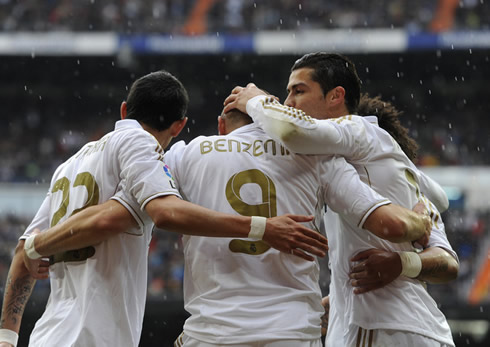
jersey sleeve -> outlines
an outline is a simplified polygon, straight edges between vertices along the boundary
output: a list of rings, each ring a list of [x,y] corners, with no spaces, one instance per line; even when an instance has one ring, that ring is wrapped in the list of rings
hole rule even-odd
[[[174,179],[177,189],[180,190],[179,181],[183,181],[182,170],[180,166],[181,161],[180,159],[184,156],[184,152],[186,148],[186,143],[183,141],[179,141],[172,146],[164,155],[164,160],[172,171],[173,176],[174,174]]]
[[[423,171],[418,170],[419,174],[419,182],[421,191],[437,208],[441,212],[446,211],[449,207],[449,201],[447,195],[441,186],[436,182],[428,176],[422,172]]]
[[[341,215],[352,224],[362,228],[366,220],[372,212],[381,206],[392,203],[391,201],[380,195],[370,188],[369,186],[362,182],[356,170],[341,157],[337,157],[325,161],[322,166],[321,179],[324,184],[324,191],[323,198],[328,207],[333,211]]]
[[[368,131],[361,117],[351,115],[339,118],[323,120],[314,119],[298,109],[282,105],[273,98],[265,96],[256,96],[247,102],[247,112],[252,118],[271,138],[283,144],[294,153],[307,154],[342,155],[349,160],[360,159],[367,155],[371,145],[375,143],[372,132]]]
[[[50,215],[51,193],[50,195],[49,191],[46,197],[37,212],[35,216],[30,224],[26,229],[24,233],[20,238],[21,240],[29,237],[36,228],[40,229],[40,231],[45,231],[50,227],[49,223]]]
[[[144,208],[149,201],[159,196],[172,195],[180,196],[169,168],[163,161],[163,149],[152,135],[143,130],[134,131],[119,142],[120,146],[117,159],[121,169],[121,188],[126,194],[135,198],[139,204],[142,211]]]
[[[429,200],[426,197],[422,196],[421,200],[424,204],[429,212],[430,217],[432,222],[432,227],[428,245],[430,247],[437,247],[445,249],[448,253],[452,255],[459,263],[459,259],[456,253],[453,249],[447,238],[445,230],[445,226],[440,214],[436,206]]]

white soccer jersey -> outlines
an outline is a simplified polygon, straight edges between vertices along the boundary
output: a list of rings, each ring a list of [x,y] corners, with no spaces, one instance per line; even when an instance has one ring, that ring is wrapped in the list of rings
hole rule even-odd
[[[35,218],[22,237],[27,238],[34,228],[46,229],[64,220],[84,207],[105,202],[119,190],[123,190],[127,199],[117,198],[132,214],[139,224],[139,228],[118,235],[95,246],[54,256],[50,268],[51,293],[44,314],[37,322],[31,335],[29,346],[108,346],[138,346],[142,327],[147,288],[147,255],[153,224],[150,218],[142,210],[147,202],[156,197],[171,194],[180,196],[173,183],[170,173],[162,160],[163,150],[154,137],[143,129],[136,120],[123,120],[116,123],[115,129],[98,141],[88,143],[77,153],[59,167],[53,176],[49,192]]]
[[[433,228],[429,245],[445,248],[457,259],[446,237],[443,224],[438,211],[425,197],[422,192],[434,198],[443,209],[447,198],[440,187],[433,181],[424,176],[405,155],[395,140],[385,131],[378,126],[376,117],[347,116],[335,119],[316,120],[295,109],[281,105],[271,98],[262,96],[254,98],[247,103],[247,112],[274,138],[281,140],[292,150],[299,153],[326,154],[336,154],[345,156],[347,161],[355,167],[363,181],[395,203],[410,209],[421,199],[427,204],[433,219]],[[451,332],[445,318],[420,281],[404,277],[400,277],[385,287],[362,295],[354,295],[348,276],[351,265],[349,259],[358,252],[371,248],[376,248],[394,251],[408,251],[413,249],[410,243],[395,244],[365,233],[347,220],[340,218],[331,211],[327,211],[325,225],[329,242],[329,258],[332,274],[330,289],[332,295],[330,320],[336,317],[343,320],[329,325],[327,343],[334,345],[347,333],[349,326],[356,325],[368,329],[393,329],[418,333],[435,339],[449,345],[453,345]]]
[[[307,262],[295,256],[272,249],[264,242],[244,239],[212,238],[183,236],[185,260],[184,294],[185,309],[191,314],[184,326],[185,334],[195,339],[214,344],[232,344],[281,339],[298,339],[311,340],[320,338],[320,322],[323,310],[319,285],[319,262]],[[333,209],[346,214],[353,224],[362,225],[369,214],[377,207],[388,202],[361,183],[354,169],[341,158],[336,159],[316,156],[304,156],[292,154],[268,137],[256,125],[252,124],[240,128],[225,136],[199,137],[186,145],[182,142],[176,144],[165,154],[165,160],[172,169],[183,197],[192,202],[222,212],[272,217],[286,213],[310,214],[324,204],[317,199],[324,200]]]

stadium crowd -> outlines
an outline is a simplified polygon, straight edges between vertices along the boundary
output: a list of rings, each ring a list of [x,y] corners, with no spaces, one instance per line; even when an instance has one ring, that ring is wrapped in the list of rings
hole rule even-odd
[[[1,31],[7,32],[20,31],[114,31],[127,34],[138,33],[162,33],[173,34],[180,33],[197,34],[223,32],[241,33],[262,30],[286,30],[352,28],[402,28],[413,31],[431,30],[440,31],[459,29],[489,30],[490,5],[488,1],[480,0],[417,0],[408,2],[403,0],[381,0],[373,2],[366,1],[342,0],[329,1],[313,0],[306,1],[294,0],[253,1],[249,0],[152,0],[148,1],[138,0],[103,1],[87,0],[82,1],[64,0],[42,2],[31,0],[26,1],[8,0],[0,0],[0,15]]]

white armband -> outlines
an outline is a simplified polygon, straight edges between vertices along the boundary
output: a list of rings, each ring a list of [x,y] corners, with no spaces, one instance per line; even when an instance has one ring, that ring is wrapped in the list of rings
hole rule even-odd
[[[30,235],[26,240],[24,245],[24,249],[26,254],[29,258],[34,260],[42,257],[42,255],[37,252],[35,248],[34,241],[36,235]]]
[[[398,252],[401,260],[402,266],[402,270],[401,275],[408,277],[413,278],[417,277],[420,273],[422,269],[422,261],[419,255],[415,252]]]
[[[9,343],[15,347],[17,346],[18,338],[19,337],[17,333],[9,329],[0,329],[0,342],[5,342]]]
[[[248,235],[248,239],[249,238],[257,240],[262,240],[263,236],[265,232],[266,224],[266,218],[264,217],[256,216],[252,216],[251,219],[251,226],[250,231]]]

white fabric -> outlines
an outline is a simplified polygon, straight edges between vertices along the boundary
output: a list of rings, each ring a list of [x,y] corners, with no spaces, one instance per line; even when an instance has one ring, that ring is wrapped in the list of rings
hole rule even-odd
[[[321,302],[318,262],[307,262],[298,257],[267,248],[264,243],[226,238],[209,238],[185,235],[183,239],[185,259],[184,292],[185,309],[191,314],[184,326],[185,334],[197,340],[212,344],[236,344],[279,339],[310,340],[319,338],[321,317],[324,312]],[[337,211],[349,215],[352,223],[357,224],[370,209],[389,202],[360,183],[355,171],[345,160],[315,156],[302,156],[292,154],[266,136],[263,131],[252,124],[240,128],[225,136],[199,137],[186,145],[182,142],[177,143],[165,154],[165,160],[172,169],[184,198],[192,202],[221,212],[269,217],[286,213],[309,214],[323,207],[323,202],[318,202],[318,197],[328,203]],[[245,253],[239,252],[237,243],[243,245]]]
[[[316,154],[335,154],[345,156],[346,160],[354,166],[363,181],[367,183],[376,191],[385,196],[395,203],[410,209],[421,199],[430,211],[434,223],[429,245],[442,246],[457,258],[446,237],[443,224],[438,211],[425,197],[435,191],[440,195],[441,188],[433,180],[420,178],[424,176],[407,157],[393,138],[377,125],[377,117],[361,117],[351,115],[335,119],[317,120],[307,116],[301,111],[286,107],[269,97],[260,96],[252,99],[247,103],[247,113],[263,127],[272,138],[282,141],[291,150],[297,153]],[[411,251],[411,243],[393,244],[366,233],[329,210],[326,214],[325,226],[329,243],[329,258],[332,274],[330,293],[336,298],[332,303],[338,306],[335,311],[342,313],[335,316],[342,320],[341,324],[335,324],[339,329],[328,329],[327,342],[335,345],[350,326],[360,326],[366,329],[395,329],[409,331],[427,336],[453,346],[451,331],[444,316],[421,282],[404,277],[400,277],[382,289],[360,295],[353,295],[353,289],[349,283],[348,273],[351,265],[349,259],[358,252],[371,248],[376,248],[394,251]],[[444,209],[444,197],[438,196],[436,198]]]
[[[438,347],[450,347],[449,345],[425,336],[405,331],[387,330],[382,329],[372,330],[366,330],[358,327],[357,329],[353,329],[352,335],[348,336],[346,343],[341,346],[346,347],[384,347],[403,346]],[[331,347],[328,344],[327,347]]]
[[[89,143],[56,170],[46,199],[22,238],[28,237],[35,227],[46,230],[51,224],[56,213],[63,212],[59,222],[69,217],[75,209],[82,208],[89,200],[93,204],[105,202],[119,190],[124,190],[130,198],[122,202],[132,213],[139,224],[139,228],[116,236],[95,246],[95,254],[84,261],[54,263],[50,268],[51,293],[44,314],[37,322],[31,334],[29,346],[108,346],[138,346],[142,327],[147,287],[147,256],[153,223],[140,207],[154,197],[171,194],[181,196],[173,187],[172,178],[166,173],[162,159],[163,151],[154,137],[147,132],[135,120],[124,120],[116,123],[115,131],[109,133],[98,141]],[[53,188],[60,179],[66,182],[61,190],[53,193]]]
[[[17,344],[19,336],[15,331],[7,329],[0,329],[0,342],[6,342],[14,346],[15,347],[17,346]]]
[[[402,268],[401,276],[406,276],[412,278],[416,278],[420,274],[422,267],[422,262],[420,256],[415,252],[398,252],[401,260]]]
[[[266,227],[266,219],[265,217],[257,216],[252,216],[251,221],[251,229],[248,235],[248,239],[249,238],[257,240],[262,240]]]
[[[275,340],[263,342],[259,342],[239,344],[232,344],[233,347],[322,347],[321,339],[309,340],[283,340]],[[207,343],[194,339],[191,337],[184,334],[181,334],[174,344],[174,347],[230,347],[232,346],[228,345],[219,344],[221,345]]]
[[[42,255],[41,255],[36,251],[34,242],[35,236],[36,235],[31,235],[25,240],[24,247],[25,253],[28,258],[33,259],[38,259],[42,257]]]

